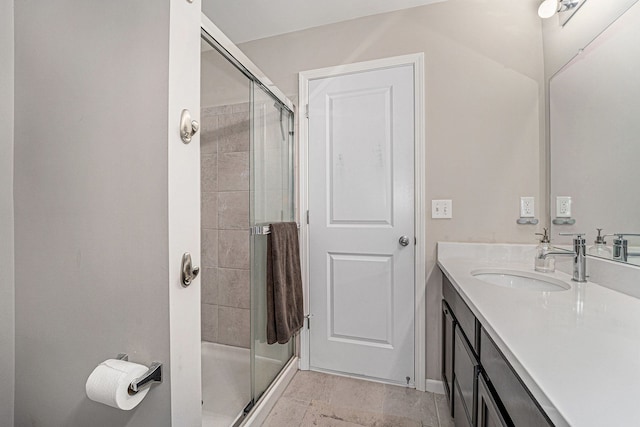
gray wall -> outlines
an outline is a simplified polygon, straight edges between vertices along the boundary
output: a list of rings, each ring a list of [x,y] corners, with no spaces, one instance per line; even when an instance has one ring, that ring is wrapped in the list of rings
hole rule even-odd
[[[14,45],[13,0],[0,0],[0,7],[0,426],[13,426],[14,384],[14,251],[13,176],[14,76]]]
[[[170,380],[168,369],[163,384],[154,388],[136,409],[127,413],[90,401],[85,394],[85,381],[96,365],[125,351],[133,362],[149,363],[155,359],[169,363],[168,229],[168,136],[169,2],[142,0],[106,2],[16,2],[15,160],[16,322],[16,387],[15,421],[17,426],[169,426],[171,421]]]
[[[536,227],[516,225],[520,196],[536,196],[536,214],[544,223],[546,214],[546,189],[544,127],[544,83],[541,24],[536,12],[540,0],[475,2],[463,0],[451,0],[441,3],[333,24],[241,44],[240,48],[260,67],[281,90],[293,98],[297,93],[298,75],[300,71],[419,52],[425,52],[426,146],[427,181],[425,199],[428,208],[432,199],[453,199],[453,220],[432,220],[427,207],[427,296],[427,379],[440,379],[440,321],[441,275],[435,264],[437,241],[534,243]]]

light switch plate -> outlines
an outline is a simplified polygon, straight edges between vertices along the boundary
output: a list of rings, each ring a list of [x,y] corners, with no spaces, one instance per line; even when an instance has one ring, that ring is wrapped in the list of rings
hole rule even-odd
[[[452,200],[432,200],[432,219],[452,219]]]
[[[520,197],[520,218],[534,218],[534,197]]]
[[[572,201],[570,196],[557,196],[556,201],[556,217],[561,218],[569,218],[572,216],[571,211],[571,207]]]

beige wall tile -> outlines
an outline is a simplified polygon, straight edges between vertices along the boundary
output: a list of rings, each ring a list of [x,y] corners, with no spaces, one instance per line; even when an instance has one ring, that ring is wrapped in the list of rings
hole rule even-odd
[[[214,115],[202,115],[200,141],[201,154],[213,154],[217,152],[220,136],[221,138],[219,127],[219,117]]]
[[[218,306],[209,304],[201,304],[201,332],[202,340],[212,342],[218,342]]]
[[[249,226],[249,191],[242,191],[240,192],[224,192],[218,193],[218,200],[217,204],[218,210],[218,224],[217,228],[224,230],[234,229],[247,230]]]
[[[207,228],[214,229],[218,228],[218,193],[212,192],[202,192],[201,195],[201,228]]]
[[[218,303],[224,306],[250,309],[250,271],[246,270],[222,268],[218,270]]]
[[[218,157],[218,191],[249,191],[249,152],[239,152],[237,153],[221,153]]]
[[[248,269],[250,260],[249,251],[249,235],[248,230],[236,231],[220,230],[218,236],[218,263],[221,268],[229,268]]]
[[[201,240],[202,252],[201,256],[202,260],[202,267],[218,267],[218,231],[210,229],[203,229],[201,232]]]
[[[248,113],[250,110],[250,105],[247,101],[246,103],[241,103],[232,105],[232,112],[235,113],[242,113],[240,112]]]
[[[246,348],[250,348],[250,311],[247,309],[220,306],[218,311],[219,315],[218,320],[218,343]]]
[[[201,302],[204,304],[218,304],[218,287],[219,289],[218,269],[205,267],[206,268],[202,268],[201,279]]]
[[[217,154],[211,154],[209,155],[201,155],[201,192],[214,192],[218,190],[217,167]]]
[[[218,149],[219,153],[228,152],[240,152],[249,151],[250,141],[250,120],[248,112],[240,112],[219,116],[219,126],[222,137],[219,142]]]

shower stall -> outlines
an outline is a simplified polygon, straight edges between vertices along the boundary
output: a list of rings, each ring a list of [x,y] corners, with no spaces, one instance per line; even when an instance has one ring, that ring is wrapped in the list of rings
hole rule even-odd
[[[242,421],[294,355],[294,343],[268,345],[266,338],[266,252],[267,236],[262,233],[261,225],[295,220],[293,149],[293,113],[290,101],[266,86],[208,32],[203,30],[201,45],[201,250],[202,256],[201,297],[203,426],[210,427],[237,425]]]

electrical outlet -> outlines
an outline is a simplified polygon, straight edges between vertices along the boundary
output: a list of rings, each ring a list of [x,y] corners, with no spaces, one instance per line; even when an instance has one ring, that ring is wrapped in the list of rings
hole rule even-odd
[[[556,217],[561,218],[571,218],[571,207],[572,201],[570,196],[557,196],[556,201]]]
[[[520,218],[534,218],[534,197],[520,197]]]
[[[432,200],[432,219],[452,219],[452,200]]]

